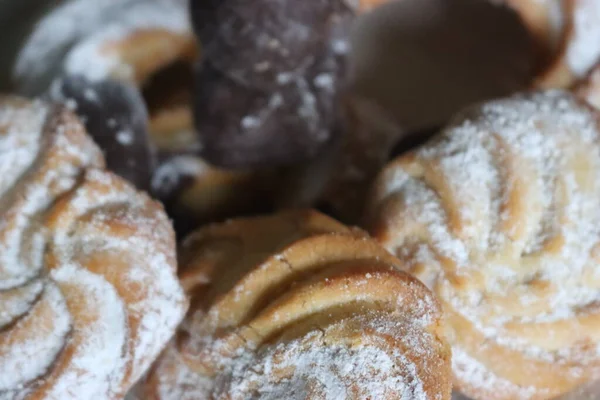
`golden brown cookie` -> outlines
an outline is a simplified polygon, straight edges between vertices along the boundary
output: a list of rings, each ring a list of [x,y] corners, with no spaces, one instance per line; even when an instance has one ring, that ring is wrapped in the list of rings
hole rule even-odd
[[[22,48],[14,68],[15,85],[18,92],[30,95],[46,95],[55,101],[63,103],[80,116],[88,132],[104,151],[109,169],[133,183],[139,188],[148,190],[156,163],[157,146],[163,146],[170,150],[183,147],[187,150],[199,149],[189,118],[192,64],[198,56],[198,50],[187,13],[187,2],[179,0],[107,1],[70,0],[63,2],[51,10],[38,21]]]
[[[424,285],[401,271],[400,262],[360,231],[352,230],[321,214],[310,211],[296,211],[269,216],[234,220],[202,229],[192,234],[184,243],[180,254],[181,280],[192,300],[193,305],[179,332],[151,371],[143,387],[145,399],[250,399],[273,398],[300,399],[450,399],[450,353],[441,334],[441,311],[436,301]]]
[[[500,0],[513,9],[521,16],[523,22],[537,40],[543,55],[540,73],[534,81],[533,86],[540,88],[568,88],[585,75],[600,57],[600,47],[598,43],[600,39],[600,3],[595,0],[548,0],[544,1],[530,0]]]
[[[549,91],[520,95],[475,106],[459,114],[448,127],[428,143],[390,163],[375,182],[366,222],[370,232],[392,253],[398,256],[413,273],[433,290],[443,304],[446,316],[446,331],[453,350],[453,366],[456,388],[475,399],[544,399],[553,398],[600,376],[600,285],[599,281],[600,217],[600,131],[597,114],[565,91]]]
[[[101,153],[76,117],[64,108],[12,98],[0,98],[0,399],[110,399],[121,398],[147,369],[169,339],[185,313],[187,301],[177,278],[174,233],[162,207],[105,169]]]

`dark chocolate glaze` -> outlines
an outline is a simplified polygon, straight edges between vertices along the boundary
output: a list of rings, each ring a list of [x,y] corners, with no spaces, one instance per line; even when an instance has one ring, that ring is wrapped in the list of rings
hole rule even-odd
[[[350,25],[354,18],[354,11],[342,0],[317,0],[308,2],[292,0],[223,0],[219,2],[198,0],[192,2],[191,8],[197,34],[203,45],[203,62],[197,67],[194,109],[195,122],[203,147],[203,157],[217,166],[242,168],[301,162],[315,155],[332,137],[333,127],[338,116],[335,104],[345,70]]]
[[[144,101],[137,89],[129,84],[108,80],[93,82],[81,76],[65,76],[56,80],[51,87],[50,96],[52,100],[62,102],[79,115],[88,132],[103,151],[109,169],[129,181],[141,190],[149,190],[152,173],[155,163],[154,149],[151,144],[147,130],[148,115]]]

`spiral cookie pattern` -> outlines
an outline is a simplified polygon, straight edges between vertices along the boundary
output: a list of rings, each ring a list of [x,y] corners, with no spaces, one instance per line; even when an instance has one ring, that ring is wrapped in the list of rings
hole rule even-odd
[[[477,399],[547,398],[559,395],[600,373],[600,314],[597,306],[600,296],[598,253],[600,246],[600,154],[597,115],[569,94],[558,90],[517,96],[473,107],[460,115],[437,138],[415,151],[393,161],[382,173],[376,182],[367,218],[371,233],[389,250],[410,266],[410,270],[435,291],[443,303],[447,317],[447,333],[453,348],[453,368],[458,388]]]
[[[189,53],[194,41],[186,11],[186,0],[70,0],[59,6],[39,21],[21,49],[13,73],[19,91],[29,94],[39,94],[44,92],[55,78],[62,73],[82,76],[94,82],[109,79],[138,83],[142,82],[157,69],[172,62]]]
[[[372,240],[318,213],[297,211],[272,216],[237,220],[203,229],[192,234],[184,243],[181,255],[181,281],[192,298],[192,307],[181,329],[149,375],[144,388],[145,398],[166,399],[366,399],[450,399],[449,350],[440,335],[440,308],[429,291],[415,279],[400,271],[398,261]]]
[[[63,103],[80,117],[88,133],[103,150],[108,168],[143,190],[149,190],[153,171],[156,166],[156,148],[174,142],[180,147],[195,143],[190,118],[189,89],[192,64],[198,52],[187,11],[188,6],[185,0],[70,0],[57,5],[38,21],[20,51],[13,70],[13,78],[16,89],[21,93],[32,95],[44,94],[54,101]]]
[[[0,103],[0,399],[105,399],[121,397],[148,367],[172,334],[185,311],[186,299],[175,275],[175,247],[172,229],[160,206],[118,178],[103,170],[103,157],[74,115],[62,108],[15,98],[1,98]]]
[[[500,0],[499,4],[505,4],[515,10],[538,43],[542,51],[544,64],[533,85],[539,88],[568,88],[589,71],[600,58],[600,47],[597,43],[600,39],[600,2],[593,0]]]

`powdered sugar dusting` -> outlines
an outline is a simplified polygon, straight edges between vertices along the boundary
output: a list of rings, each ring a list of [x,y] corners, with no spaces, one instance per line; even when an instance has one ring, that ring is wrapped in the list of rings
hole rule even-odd
[[[199,176],[210,171],[211,167],[207,164],[197,157],[184,155],[174,157],[163,163],[158,167],[153,176],[152,181],[152,188],[154,192],[161,194],[171,193],[176,188],[180,181],[185,176]]]
[[[90,140],[83,135],[82,127],[71,117],[67,117],[63,110],[58,109],[51,113],[39,103],[21,104],[18,100],[10,99],[0,104],[0,114],[6,118],[4,127],[5,134],[0,136],[0,146],[5,148],[0,159],[1,170],[0,187],[4,188],[0,195],[0,206],[4,211],[0,219],[0,289],[8,289],[23,284],[36,275],[42,267],[44,243],[44,228],[36,218],[61,194],[68,190],[74,185],[77,176],[85,165],[101,164],[100,153]],[[65,119],[60,126],[49,127],[61,118]],[[44,130],[55,128],[44,136],[40,135]],[[31,170],[32,163],[37,167]],[[11,169],[11,165],[15,167],[14,173]],[[4,164],[5,160],[12,164]]]
[[[164,400],[209,398],[238,400],[251,398],[270,399],[415,399],[444,398],[450,393],[449,359],[445,343],[436,333],[441,316],[440,306],[432,295],[417,281],[396,271],[393,266],[395,259],[385,255],[368,237],[347,231],[313,215],[305,221],[306,214],[251,219],[258,227],[253,231],[247,221],[232,221],[198,231],[185,244],[182,257],[187,281],[186,288],[194,300],[214,297],[212,302],[192,301],[193,305],[171,345],[157,362],[144,385],[148,396]],[[230,248],[217,244],[223,238],[236,241],[242,254],[235,255],[245,263],[242,269],[229,275],[219,273],[226,264],[234,270],[241,268],[230,255]],[[259,234],[267,227],[277,233],[284,227],[285,237],[271,232],[265,239]],[[201,239],[202,252],[194,248],[195,238]],[[215,261],[226,255],[224,264]],[[219,292],[204,294],[218,287]]]
[[[157,369],[154,373],[155,377],[159,382],[156,389],[158,398],[165,400],[194,400],[208,398],[212,385],[212,379],[208,377],[198,374],[193,370],[182,360],[173,340],[167,347],[161,356],[160,361],[157,365]],[[143,394],[144,387],[142,382],[142,386],[138,389],[141,393],[137,395],[142,400],[146,398]]]
[[[109,284],[101,276],[97,276],[73,264],[66,264],[51,272],[51,276],[65,294],[74,327],[71,340],[66,344],[74,350],[67,367],[51,384],[46,398],[55,399],[62,399],[75,396],[84,399],[91,399],[105,392],[108,398],[119,389],[126,361],[123,356],[127,335],[126,316],[123,301]]]
[[[116,137],[117,141],[121,144],[125,146],[129,146],[133,144],[134,140],[134,133],[128,130],[123,130],[118,132],[117,131]]]
[[[51,111],[18,99],[8,99],[0,104],[0,149],[6,149],[0,162],[7,170],[0,177],[0,291],[0,341],[0,398],[23,398],[30,395],[51,399],[79,398],[83,399],[112,398],[120,396],[139,378],[169,339],[185,312],[186,299],[175,275],[174,233],[161,207],[117,177],[101,169],[103,162],[100,152],[73,116],[59,107]],[[24,150],[28,156],[5,166],[1,163]],[[4,146],[17,136],[20,141]]]
[[[488,371],[486,366],[480,363],[471,357],[461,349],[453,349],[453,354],[452,361],[454,373],[467,383],[476,387],[493,388],[504,391],[506,393],[516,394],[520,398],[524,399],[531,398],[534,394],[539,393],[539,389],[532,387],[520,387],[507,380],[498,377],[492,374]]]
[[[60,112],[50,115],[48,109],[40,103],[21,104],[20,100],[10,98],[1,103],[0,114],[5,117],[4,134],[0,136],[0,147],[4,148],[0,161],[2,173],[0,199],[0,205],[4,210],[0,223],[0,288],[8,289],[24,283],[33,277],[41,267],[43,252],[43,228],[34,222],[37,214],[41,212],[52,202],[55,197],[72,186],[80,165],[97,161],[98,151],[84,146],[74,149],[71,143],[70,133],[65,130],[58,130],[45,138],[40,135],[50,118],[59,118]],[[42,146],[50,147],[54,151],[63,152],[54,146],[64,145],[65,153],[72,157],[71,161],[60,164],[54,169],[49,169],[47,165],[56,161],[40,152]],[[29,169],[34,162],[38,165],[39,171]],[[72,127],[75,132],[82,127],[76,125]],[[10,167],[15,167],[14,173]]]
[[[65,69],[67,73],[72,74],[82,75],[92,81],[101,80],[110,77],[116,77],[127,80],[133,80],[134,76],[133,67],[126,62],[123,56],[114,50],[111,51],[107,44],[120,42],[137,31],[151,30],[164,30],[183,35],[191,33],[191,26],[187,15],[185,2],[180,1],[140,2],[119,13],[106,27],[77,44],[65,59]]]
[[[0,178],[0,197],[7,192],[22,175],[32,162],[39,150],[42,127],[45,122],[48,111],[47,107],[40,102],[35,102],[30,109],[16,106],[3,107],[0,111]]]
[[[9,330],[0,334],[0,395],[4,392],[10,393],[16,388],[21,387],[46,373],[64,346],[66,335],[70,332],[71,322],[65,301],[57,287],[51,283],[47,283],[40,300],[31,311],[29,315],[22,319],[13,327]],[[46,322],[36,329],[35,324]]]
[[[129,318],[135,320],[136,327],[130,327],[132,365],[148,365],[168,340],[176,326],[183,317],[185,300],[172,266],[174,255],[168,239],[172,239],[172,232],[166,216],[157,209],[150,206],[147,198],[136,193],[134,189],[102,171],[90,170],[83,183],[74,193],[70,201],[72,209],[60,217],[61,225],[54,232],[54,241],[57,253],[64,262],[82,259],[84,268],[95,268],[84,264],[88,257],[98,257],[106,253],[106,264],[101,271],[115,288],[120,296],[128,299],[126,307]],[[135,231],[122,235],[113,229],[113,225],[135,227]],[[117,276],[114,270],[122,268],[119,264],[112,265],[110,259],[126,263],[128,269]],[[78,227],[77,221],[86,215],[88,223]],[[136,369],[134,380],[142,373],[143,369]],[[73,235],[81,239],[74,242]],[[115,259],[113,254],[123,254]],[[118,190],[110,189],[121,185]],[[90,209],[95,211],[90,216]]]
[[[410,213],[410,218],[416,219],[420,225],[425,226],[430,235],[435,247],[439,254],[456,261],[458,265],[466,265],[468,258],[468,251],[464,243],[452,235],[446,224],[444,211],[437,201],[437,197],[433,191],[420,182],[410,178],[410,175],[401,170],[395,170],[393,178],[394,186],[400,185],[405,194],[403,198],[403,203],[406,208],[406,214]],[[398,242],[386,244],[389,247],[397,248],[401,247],[404,236],[398,235]],[[408,216],[403,215],[404,219]]]
[[[292,342],[264,348],[257,353],[246,353],[232,364],[228,374],[222,375],[226,378],[217,383],[216,398],[246,399],[252,394],[264,400],[275,400],[284,398],[292,400],[303,400],[309,398],[316,398],[328,400],[351,398],[379,399],[390,398],[406,400],[427,399],[422,383],[414,365],[399,351],[389,353],[379,347],[372,345],[329,345],[325,343],[318,343],[322,332],[311,332],[307,336]]]
[[[29,107],[23,107],[13,99],[3,99],[2,106],[0,110],[0,209],[2,213],[0,217],[0,289],[8,289],[24,283],[34,275],[41,267],[41,240],[39,236],[33,236],[29,246],[29,254],[25,255],[20,253],[23,230],[27,227],[29,215],[45,205],[49,200],[44,190],[33,187],[28,192],[28,196],[20,200],[24,204],[20,211],[10,206],[16,201],[15,194],[12,190],[16,183],[23,178],[39,153],[41,144],[41,132],[48,113],[47,107],[39,102],[34,103]]]
[[[594,64],[600,60],[600,3],[596,0],[581,0],[576,2],[574,6],[573,37],[567,48],[567,58],[570,66],[578,77],[584,76]]]
[[[438,363],[432,344],[436,339],[422,329],[431,317],[424,313],[423,319],[407,320],[400,322],[385,317],[361,316],[342,321],[322,329],[316,329],[297,339],[256,348],[241,348],[234,352],[233,358],[219,358],[218,362],[221,369],[216,377],[212,379],[189,368],[173,346],[169,347],[158,366],[155,378],[162,381],[158,388],[159,398],[166,400],[207,398],[240,400],[249,398],[302,400],[309,399],[337,400],[345,398],[386,399],[428,399],[420,373]],[[335,331],[356,323],[362,327],[356,339],[349,333],[348,341],[333,338],[340,334]],[[226,345],[224,340],[207,337],[203,344],[213,346],[216,356],[220,352],[219,348]],[[404,343],[402,347],[389,347],[390,338]],[[425,365],[417,366],[411,359],[416,359]]]
[[[568,324],[579,324],[576,319],[596,314],[594,305],[600,301],[600,287],[597,283],[597,257],[600,239],[600,153],[598,125],[594,115],[579,105],[573,97],[561,91],[548,91],[514,97],[477,106],[459,115],[441,135],[417,151],[415,162],[408,159],[394,163],[380,176],[374,198],[374,208],[386,204],[377,218],[379,224],[374,231],[389,250],[408,260],[415,272],[431,287],[437,288],[438,295],[482,334],[486,341],[518,351],[533,359],[550,363],[572,363],[567,372],[576,375],[581,369],[600,358],[600,345],[586,329],[570,330]],[[461,376],[467,381],[469,373],[478,374],[481,386],[486,366],[463,365]],[[533,325],[544,323],[547,334],[542,337],[532,333]],[[577,341],[594,341],[584,352],[578,345]],[[461,351],[461,344],[455,344],[455,351]]]
[[[0,304],[2,304],[2,308],[0,308],[0,329],[12,322],[18,317],[26,313],[31,307],[42,291],[44,286],[41,280],[37,279],[23,286],[8,290],[0,291]]]
[[[67,69],[85,73],[89,77],[102,78],[121,66],[119,58],[109,54],[105,55],[99,50],[104,40],[119,40],[137,29],[162,28],[179,32],[191,30],[186,14],[187,2],[182,0],[70,0],[57,7],[38,22],[17,58],[13,73],[19,84],[20,89],[27,94],[38,94],[46,90],[51,82],[56,71],[60,70],[66,54],[70,53]],[[78,43],[85,43],[80,50],[76,50]],[[92,57],[87,59],[81,57]]]

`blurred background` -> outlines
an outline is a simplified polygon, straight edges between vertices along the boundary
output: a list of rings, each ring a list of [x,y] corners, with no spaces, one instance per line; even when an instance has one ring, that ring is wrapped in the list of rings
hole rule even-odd
[[[10,89],[9,81],[12,64],[14,57],[25,37],[36,20],[45,12],[54,5],[60,2],[60,0],[0,0],[0,91],[5,92]]]

